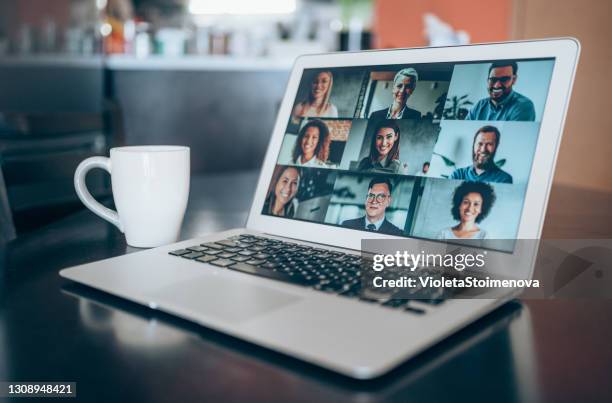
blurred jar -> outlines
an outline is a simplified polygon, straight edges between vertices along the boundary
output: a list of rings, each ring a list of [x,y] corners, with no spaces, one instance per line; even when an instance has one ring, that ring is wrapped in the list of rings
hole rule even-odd
[[[33,35],[31,26],[27,24],[23,24],[20,28],[18,34],[17,46],[16,47],[18,53],[23,54],[28,54],[32,53],[33,49]]]
[[[224,30],[215,29],[210,31],[210,54],[215,55],[225,55],[229,54],[230,33]]]
[[[155,39],[156,43],[156,53],[158,53],[167,56],[182,56],[185,52],[186,34],[182,29],[176,28],[163,28],[157,31]]]
[[[196,29],[194,36],[194,41],[193,52],[198,55],[206,55],[210,53],[210,27],[201,26]]]
[[[65,35],[65,49],[66,53],[71,54],[81,54],[81,47],[82,39],[84,34],[83,30],[79,27],[73,27],[66,28]]]

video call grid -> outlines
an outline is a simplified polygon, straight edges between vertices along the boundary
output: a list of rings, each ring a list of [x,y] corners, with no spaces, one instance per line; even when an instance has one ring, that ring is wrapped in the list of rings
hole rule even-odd
[[[506,61],[469,62],[357,67],[305,70],[296,99],[262,213],[305,221],[380,232],[392,235],[438,239],[485,238],[510,239],[516,235],[539,129],[539,119],[546,100],[554,59],[515,60],[516,68]],[[472,231],[460,231],[470,213],[468,208],[463,215],[454,204],[445,208],[460,224],[441,228],[433,233],[428,220],[421,204],[440,204],[440,199],[449,199],[449,190],[452,198],[461,192],[480,196],[471,201],[473,213],[482,216],[494,210],[490,200],[503,205],[503,211],[512,211],[511,220],[502,220],[506,232],[492,231],[477,226],[472,218]],[[484,143],[483,159],[492,158],[509,142],[523,169],[515,178],[499,167],[508,163],[508,158],[497,160],[492,172],[481,170],[480,175],[483,179],[471,177],[471,166],[461,166],[435,150],[448,137],[461,144],[463,160],[476,143]],[[482,113],[483,102],[469,102],[470,93],[451,99],[453,88],[464,86],[455,83],[462,75],[480,73],[484,70],[489,75],[484,77],[490,99],[481,98],[502,110],[494,120],[469,120],[469,114]],[[288,167],[302,179],[298,189],[287,194],[293,198],[282,211],[273,211],[271,203],[279,177]],[[428,156],[418,170],[401,163],[402,145],[414,156],[414,132],[429,126]],[[364,187],[366,182],[383,194],[392,195],[388,203],[369,203],[367,195],[378,196],[366,185],[366,198],[353,195],[354,202],[342,200],[342,192],[351,191],[341,178],[353,178],[353,187]],[[539,84],[538,91],[527,91],[537,102],[531,100],[514,89],[522,71],[532,72],[536,66],[542,73],[530,79],[530,85]],[[298,152],[295,139],[306,125],[319,134],[317,141],[305,141],[303,136]],[[394,151],[391,141],[377,141],[373,138],[377,133],[393,137],[397,128],[400,134],[395,159],[388,158]],[[367,217],[379,217],[368,204],[386,204],[382,218],[372,226]],[[386,165],[366,166],[368,151],[371,162],[376,154],[386,153]],[[456,131],[463,126],[467,136],[474,137],[466,149]],[[505,91],[528,99],[507,97],[496,105],[492,99]],[[413,183],[411,191],[398,197],[396,193],[398,185]],[[346,219],[338,209],[343,206],[356,212],[355,219]],[[422,88],[430,89],[429,97],[421,96],[421,104],[412,103],[415,93],[427,91]],[[513,100],[519,111],[513,115],[502,112]],[[390,103],[385,117],[376,106],[385,102]],[[441,173],[440,162],[453,168],[451,172]],[[321,122],[328,127],[323,141],[318,141],[322,132]],[[302,153],[310,148],[310,158],[305,164]],[[511,203],[500,201],[500,195],[514,198]],[[423,107],[423,99],[429,99],[429,109]],[[398,116],[393,107],[398,104],[402,106]],[[480,111],[464,110],[471,105]],[[438,176],[430,177],[432,167]],[[369,183],[375,177],[380,183]],[[311,102],[322,98],[324,103]],[[386,133],[379,133],[386,125]],[[424,200],[425,193],[431,200]]]

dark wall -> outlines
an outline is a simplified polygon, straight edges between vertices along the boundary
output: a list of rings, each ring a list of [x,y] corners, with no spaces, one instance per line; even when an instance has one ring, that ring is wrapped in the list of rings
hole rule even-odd
[[[151,71],[115,70],[111,76],[114,97],[122,111],[125,133],[124,143],[128,145],[145,144],[174,144],[191,146],[192,173],[260,168],[289,76],[289,71]]]
[[[0,66],[0,111],[33,112],[53,113],[58,112],[75,112],[100,113],[102,109],[104,77],[102,61],[92,60],[85,66],[56,65],[39,63],[9,64]]]

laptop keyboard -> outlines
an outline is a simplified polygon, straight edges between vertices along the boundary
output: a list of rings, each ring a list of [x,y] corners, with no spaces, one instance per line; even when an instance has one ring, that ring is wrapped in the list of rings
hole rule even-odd
[[[445,293],[426,295],[421,294],[426,290],[413,290],[413,298],[395,298],[372,294],[362,288],[362,267],[365,261],[361,256],[349,254],[253,235],[239,235],[220,241],[205,243],[169,252],[171,255],[270,279],[307,287],[349,298],[356,298],[365,302],[379,304],[386,307],[416,314],[423,314],[427,311],[415,305],[413,301],[433,305],[437,305],[445,301]]]

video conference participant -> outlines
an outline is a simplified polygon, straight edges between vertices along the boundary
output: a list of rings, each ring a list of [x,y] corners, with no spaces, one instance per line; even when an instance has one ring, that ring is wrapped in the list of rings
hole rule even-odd
[[[338,109],[330,101],[330,96],[333,85],[333,75],[331,71],[322,71],[317,74],[311,83],[309,92],[307,98],[300,102],[294,107],[293,114],[294,117],[325,117],[338,118]]]
[[[518,69],[517,63],[513,61],[497,61],[490,64],[487,82],[487,89],[490,97],[482,99],[475,104],[467,115],[466,120],[501,121],[535,121],[535,111],[533,103],[529,98],[513,90],[513,87],[516,82]]]
[[[371,180],[368,186],[368,193],[366,197],[365,206],[366,214],[362,217],[354,219],[346,220],[340,225],[350,228],[378,232],[387,234],[401,236],[404,232],[387,220],[385,216],[386,210],[392,201],[392,193],[393,187],[388,178],[378,177]]]
[[[326,167],[331,168],[336,166],[326,160],[329,154],[329,138],[330,134],[327,125],[321,120],[316,119],[308,122],[300,129],[292,154],[292,161],[295,165],[309,167]]]
[[[501,135],[498,129],[493,126],[488,125],[482,127],[476,132],[473,140],[472,153],[472,158],[473,162],[471,166],[457,169],[451,174],[450,179],[468,180],[477,182],[480,181],[490,182],[509,183],[513,182],[512,176],[495,165],[494,159],[500,142]]]
[[[301,176],[301,172],[298,168],[290,166],[286,167],[281,166],[277,166],[275,170],[269,190],[263,206],[263,213],[266,214],[291,218],[293,217],[299,204],[295,198],[298,190]]]
[[[393,96],[393,104],[387,108],[370,113],[370,119],[421,119],[421,113],[418,111],[407,106],[408,99],[414,91],[418,80],[418,72],[413,68],[405,68],[395,74],[392,92]]]
[[[370,145],[369,154],[360,161],[357,170],[362,171],[392,173],[396,174],[403,172],[405,168],[399,159],[400,135],[400,129],[396,122],[392,120],[384,120],[376,124]]]
[[[495,201],[496,197],[493,188],[488,184],[480,182],[464,182],[456,188],[453,195],[451,211],[453,218],[459,222],[456,226],[443,229],[439,232],[436,238],[441,240],[456,239],[485,239],[487,236],[486,230],[480,228],[477,224],[487,217]]]

